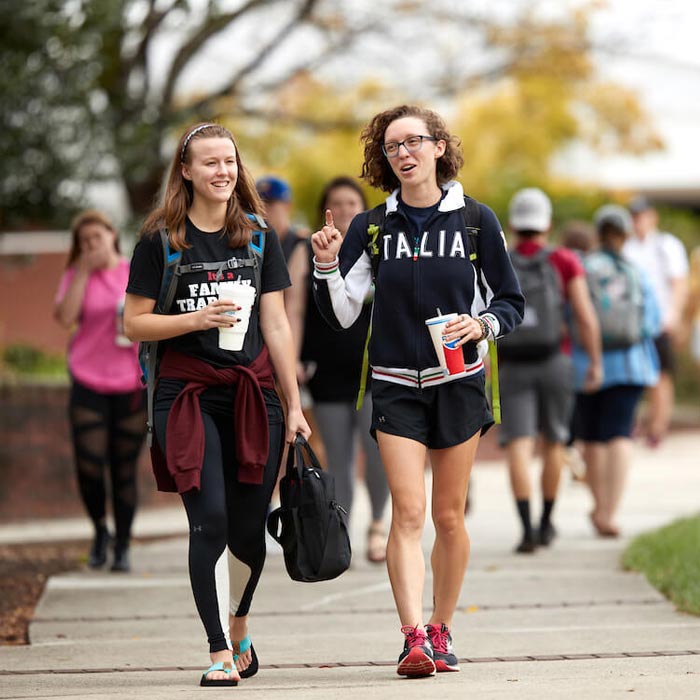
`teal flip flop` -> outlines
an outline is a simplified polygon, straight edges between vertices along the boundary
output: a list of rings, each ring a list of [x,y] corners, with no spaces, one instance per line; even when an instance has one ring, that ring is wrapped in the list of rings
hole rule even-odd
[[[239,672],[240,678],[248,678],[253,676],[258,672],[259,666],[257,655],[251,641],[250,637],[247,636],[239,642],[232,642],[234,663],[239,655],[244,653],[250,649],[251,651],[251,663],[247,668]]]
[[[232,687],[238,685],[238,680],[232,678],[220,679],[208,679],[207,677],[209,673],[216,671],[221,671],[225,673],[229,676],[233,671],[233,667],[231,662],[218,662],[211,665],[203,674],[200,681],[200,686],[207,687]]]

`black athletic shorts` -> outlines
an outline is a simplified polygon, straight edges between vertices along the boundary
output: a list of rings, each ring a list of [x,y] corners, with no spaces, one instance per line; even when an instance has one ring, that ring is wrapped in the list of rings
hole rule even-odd
[[[659,359],[660,371],[673,374],[675,370],[675,354],[672,341],[670,335],[667,333],[662,333],[653,340],[656,347]]]
[[[642,386],[628,385],[618,385],[590,394],[578,393],[576,397],[573,425],[574,437],[585,442],[600,442],[605,443],[613,439],[623,437],[630,437],[632,433],[636,409],[644,389]]]
[[[412,439],[422,443],[430,449],[443,449],[463,443],[478,432],[484,433],[494,423],[485,394],[485,378],[483,374],[421,389],[372,379],[372,394],[373,408],[371,434],[376,439],[376,431]]]

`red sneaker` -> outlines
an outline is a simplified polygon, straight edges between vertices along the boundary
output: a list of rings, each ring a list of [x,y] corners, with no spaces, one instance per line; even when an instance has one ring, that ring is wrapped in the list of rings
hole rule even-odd
[[[454,652],[450,630],[445,624],[437,625],[429,625],[426,625],[426,631],[433,650],[433,657],[437,672],[459,671],[460,669],[457,657]]]
[[[430,641],[425,631],[421,628],[408,625],[401,627],[401,631],[405,636],[404,650],[399,657],[398,661],[397,674],[409,677],[423,677],[433,675],[436,671],[436,666],[433,659],[433,652]]]

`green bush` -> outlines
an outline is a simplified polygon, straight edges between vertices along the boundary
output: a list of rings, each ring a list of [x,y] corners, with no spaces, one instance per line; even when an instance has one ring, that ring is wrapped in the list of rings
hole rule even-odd
[[[24,376],[59,377],[67,376],[66,361],[64,355],[50,355],[33,346],[22,344],[16,344],[5,347],[2,356],[4,368],[12,373]]]

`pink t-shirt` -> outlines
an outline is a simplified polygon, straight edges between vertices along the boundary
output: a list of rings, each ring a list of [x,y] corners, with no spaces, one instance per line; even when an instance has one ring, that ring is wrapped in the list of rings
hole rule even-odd
[[[93,271],[89,276],[76,330],[70,341],[68,352],[68,364],[70,372],[77,382],[99,393],[111,394],[132,392],[143,387],[140,380],[141,372],[138,360],[138,344],[128,342],[121,329],[122,310],[129,273],[129,261],[122,258],[116,268]],[[62,277],[56,298],[56,303],[60,302],[75,274],[75,268],[69,268]]]

